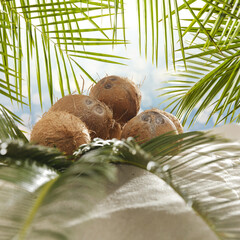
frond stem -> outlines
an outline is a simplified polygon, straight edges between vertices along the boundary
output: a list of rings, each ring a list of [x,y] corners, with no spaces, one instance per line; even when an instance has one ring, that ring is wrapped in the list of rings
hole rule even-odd
[[[34,218],[37,213],[37,212],[46,196],[54,183],[58,180],[59,177],[56,177],[45,184],[41,190],[35,202],[30,211],[29,215],[26,220],[20,232],[18,240],[22,240],[26,239],[27,232]]]

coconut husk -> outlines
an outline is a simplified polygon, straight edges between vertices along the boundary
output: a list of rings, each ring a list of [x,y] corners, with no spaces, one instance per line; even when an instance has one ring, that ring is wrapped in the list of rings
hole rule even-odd
[[[120,140],[121,138],[122,128],[120,124],[116,122],[115,122],[112,128],[110,128],[109,135],[109,139],[111,139],[115,138]]]
[[[183,128],[180,122],[177,117],[172,114],[162,110],[159,110],[161,114],[165,115],[167,117],[172,121],[176,128],[178,132],[178,134],[184,133],[183,132]]]
[[[89,95],[92,97],[94,97],[103,102],[113,111],[113,118],[119,123],[123,126],[123,125],[137,114],[140,108],[141,100],[141,94],[139,89],[136,84],[128,79],[117,76],[107,76],[102,79],[95,85],[91,89]]]
[[[109,129],[113,126],[113,121],[112,117],[113,117],[111,110],[103,103],[91,97],[84,95],[68,95],[58,100],[49,110],[49,112],[58,111],[65,111],[72,114],[77,117],[81,119],[86,125],[89,130],[92,139],[98,137],[106,140],[109,136]]]
[[[136,142],[143,143],[153,138],[168,132],[172,132],[173,134],[177,134],[177,130],[175,126],[169,118],[168,118],[164,115],[157,109],[151,109],[143,112],[131,119],[123,128],[121,138],[125,138],[125,139],[131,136],[132,137],[136,138]]]
[[[85,124],[78,118],[71,114],[64,112],[58,111],[60,112],[50,112],[40,119],[35,125],[32,130],[30,138],[30,142],[31,142],[45,146],[53,147],[57,147],[61,151],[67,154],[67,155],[71,155],[80,145],[85,144],[90,142],[90,136],[87,128]]]

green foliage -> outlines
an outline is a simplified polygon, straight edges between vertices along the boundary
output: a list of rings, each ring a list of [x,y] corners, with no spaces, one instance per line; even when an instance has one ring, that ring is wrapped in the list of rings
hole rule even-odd
[[[139,146],[132,138],[125,140],[107,140],[95,139],[92,143],[80,146],[73,156],[66,157],[56,149],[29,144],[27,139],[17,127],[15,122],[22,123],[18,117],[4,106],[0,105],[0,227],[1,239],[44,239],[48,238],[63,239],[71,239],[70,221],[84,221],[88,211],[104,197],[104,186],[116,178],[116,164],[127,164],[142,168],[155,174],[162,179],[178,193],[192,209],[198,213],[220,239],[239,239],[239,210],[240,204],[239,195],[239,162],[240,146],[203,132],[192,132],[175,135],[165,134]],[[9,98],[13,102],[31,105],[31,94],[34,78],[38,87],[40,103],[42,105],[42,89],[43,79],[47,82],[50,99],[53,103],[53,69],[57,69],[59,86],[63,96],[66,85],[67,92],[71,94],[70,79],[74,79],[76,90],[81,93],[77,77],[79,71],[94,82],[91,76],[80,63],[79,59],[89,59],[113,64],[121,64],[126,58],[107,53],[91,51],[91,46],[103,46],[128,43],[125,36],[124,1],[107,0],[93,1],[58,0],[54,1],[37,0],[33,2],[26,0],[19,1],[0,1],[0,54],[1,58],[0,69],[0,95]],[[212,109],[208,120],[217,113],[216,124],[222,121],[239,121],[239,81],[240,77],[239,48],[239,0],[223,1],[188,0],[180,6],[178,0],[146,1],[137,0],[139,24],[139,50],[144,44],[144,53],[148,56],[148,24],[150,19],[151,33],[152,61],[159,65],[159,24],[163,24],[164,34],[165,66],[170,69],[171,64],[176,71],[175,76],[165,87],[168,105],[182,119],[184,125],[189,119],[191,126],[209,105]],[[109,18],[109,25],[100,27],[97,20]],[[23,80],[28,82],[28,91],[26,99],[23,95]],[[123,38],[118,39],[118,30],[123,30]],[[191,114],[197,106],[198,110],[191,119]],[[118,13],[120,15],[122,28],[119,27]],[[86,28],[82,28],[81,24],[87,22]],[[26,65],[26,77],[22,65]],[[184,13],[191,14],[188,19]],[[203,3],[200,8],[196,3]]]
[[[114,166],[104,163],[97,163],[93,164],[88,162],[80,161],[74,163],[62,156],[54,149],[49,149],[37,146],[32,146],[26,143],[13,141],[9,141],[1,143],[0,156],[0,180],[1,184],[0,189],[0,206],[1,218],[0,227],[1,239],[40,239],[43,237],[54,237],[58,239],[70,239],[71,234],[67,227],[70,220],[81,219],[93,204],[104,195],[104,182],[115,180],[115,170]]]
[[[239,219],[239,212],[235,210],[240,207],[240,202],[238,194],[240,162],[239,163],[240,146],[220,138],[203,132],[192,132],[190,133],[184,133],[177,136],[165,134],[151,140],[140,146],[131,138],[124,141],[115,140],[105,141],[98,139],[88,145],[81,146],[76,155],[81,156],[80,160],[91,161],[92,163],[99,162],[109,162],[129,164],[142,168],[155,174],[161,178],[174,189],[197,214],[204,220],[220,239],[239,239],[239,232],[234,230],[239,228],[240,224]],[[227,162],[231,160],[231,165]]]
[[[18,166],[27,164],[32,165],[30,164],[35,164],[38,166],[44,166],[46,165],[56,171],[62,172],[72,164],[72,160],[67,158],[68,157],[63,156],[61,152],[54,148],[50,148],[38,145],[33,145],[28,143],[24,143],[24,141],[20,140],[2,140],[0,147],[0,151],[5,154],[0,154],[0,161],[5,164],[10,165],[18,165]]]
[[[94,82],[94,80],[81,64],[79,60],[81,58],[117,64],[124,64],[120,60],[125,60],[126,58],[110,54],[87,50],[94,46],[100,46],[116,44],[127,44],[126,39],[118,39],[116,34],[119,29],[115,18],[113,27],[112,22],[113,15],[117,16],[120,12],[124,12],[124,7],[123,2],[119,2],[116,8],[116,2],[111,0],[105,1],[69,1],[61,0],[46,2],[42,0],[31,1],[27,0],[19,1],[1,1],[0,6],[0,46],[1,50],[0,54],[1,58],[0,70],[6,78],[0,80],[0,94],[23,104],[23,80],[27,82],[28,89],[27,94],[27,102],[31,109],[31,97],[32,85],[36,84],[38,88],[39,100],[42,107],[42,86],[45,80],[47,82],[49,95],[51,103],[53,103],[53,84],[56,78],[53,74],[53,70],[56,68],[58,72],[58,80],[60,89],[63,97],[66,88],[68,93],[74,92],[70,87],[70,78],[74,79],[76,90],[80,93],[81,89],[77,75],[82,74]],[[100,27],[99,20],[108,18],[110,19],[108,26]],[[23,65],[27,66],[26,75],[23,71]],[[122,28],[123,34],[125,37],[125,28]],[[122,21],[124,25],[124,18]],[[84,28],[81,26],[88,26]]]
[[[75,84],[74,90],[81,93],[78,75],[94,80],[81,63],[81,59],[101,61],[112,64],[124,64],[126,57],[98,51],[93,46],[99,47],[108,45],[127,44],[125,29],[128,24],[125,20],[125,9],[124,1],[78,1],[52,0],[48,3],[43,0],[38,0],[31,2],[27,0],[20,1],[2,1],[0,16],[0,54],[1,58],[0,69],[1,74],[0,85],[0,95],[7,97],[13,102],[31,105],[31,94],[33,85],[37,85],[40,105],[42,106],[42,86],[46,81],[51,103],[53,103],[54,90],[53,85],[56,78],[53,74],[53,69],[57,70],[59,87],[62,95],[74,92],[70,85],[72,78]],[[239,0],[228,1],[184,0],[182,4],[175,0],[157,0],[145,1],[136,0],[139,26],[139,49],[141,54],[143,47],[145,56],[149,56],[149,36],[151,36],[152,51],[150,55],[154,64],[159,65],[159,42],[164,40],[165,65],[167,69],[175,69],[175,75],[164,89],[167,91],[159,95],[167,98],[162,103],[168,102],[167,107],[172,111],[176,110],[176,114],[183,122],[183,126],[188,123],[190,127],[207,108],[211,109],[208,121],[213,118],[216,125],[223,121],[228,122],[239,121],[239,73],[239,39],[240,35],[239,14]],[[28,89],[27,96],[23,96],[23,81],[27,82]],[[100,27],[99,20],[109,19],[104,26]],[[122,31],[122,38],[117,37],[118,31]],[[162,24],[163,34],[159,31]],[[26,72],[22,69],[26,64]]]
[[[16,126],[15,121],[19,123],[20,124],[22,124],[22,122],[20,118],[18,117],[12,112],[7,109],[2,105],[0,103],[0,139],[22,139],[23,142],[28,142],[28,141],[25,136],[20,129]]]
[[[178,66],[177,71],[167,85],[159,90],[167,91],[158,96],[167,96],[163,103],[168,102],[167,108],[171,107],[171,111],[176,110],[176,114],[182,121],[184,126],[188,121],[189,127],[194,124],[202,112],[209,108],[210,113],[206,123],[216,115],[215,126],[223,121],[228,122],[239,121],[239,99],[240,93],[239,89],[240,71],[240,63],[239,58],[240,54],[239,41],[240,34],[239,21],[239,1],[217,1],[213,3],[210,1],[201,0],[197,1],[184,1],[184,5],[177,7],[179,11],[183,12],[178,29],[181,33],[178,38],[181,43],[185,37],[185,45],[175,51],[176,53],[181,52],[183,57],[175,61],[173,56],[173,65],[177,62],[183,62],[184,64]],[[163,19],[172,17],[172,15],[177,13],[173,12]],[[186,17],[187,13],[191,17]]]
[[[238,196],[240,163],[239,162],[240,146],[205,132],[191,132],[178,135],[164,134],[139,146],[132,137],[125,140],[109,140],[95,139],[92,143],[81,145],[70,160],[55,149],[32,145],[18,140],[4,140],[0,146],[0,209],[1,215],[0,230],[2,239],[16,238],[21,239],[40,239],[49,237],[59,239],[70,239],[74,233],[70,231],[71,223],[76,221],[80,223],[85,221],[87,212],[104,197],[104,186],[116,178],[115,164],[127,164],[142,168],[155,174],[162,179],[178,193],[194,211],[198,213],[220,239],[228,239],[228,235],[236,239],[240,237],[238,232],[233,230],[239,228],[239,212],[234,211],[240,207],[240,201]],[[7,206],[11,201],[11,207]],[[226,179],[221,178],[226,175]]]

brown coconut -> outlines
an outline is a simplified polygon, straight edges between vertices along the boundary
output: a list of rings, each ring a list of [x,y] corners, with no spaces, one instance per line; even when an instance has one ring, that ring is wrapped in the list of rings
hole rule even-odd
[[[140,108],[141,98],[141,94],[139,88],[133,82],[128,79],[117,76],[107,76],[102,79],[95,85],[91,89],[89,95],[92,97],[94,97],[103,102],[113,111],[113,118],[119,123],[123,126],[123,125],[137,114]]]
[[[177,130],[175,126],[169,118],[168,118],[164,115],[157,109],[150,109],[152,110],[147,110],[141,113],[130,120],[123,128],[121,138],[125,138],[125,139],[131,136],[132,137],[136,138],[136,142],[143,143],[151,139],[160,135],[168,132],[172,132],[172,134],[177,134]]]
[[[43,116],[35,125],[32,130],[30,138],[31,142],[45,146],[53,147],[57,147],[60,151],[64,152],[68,155],[71,155],[80,145],[85,144],[90,142],[90,136],[87,128],[85,124],[78,118],[71,114],[64,112],[51,112]]]
[[[178,134],[184,133],[183,132],[183,128],[180,122],[177,117],[172,114],[162,110],[159,110],[159,112],[167,117],[172,121],[176,128],[178,132]]]
[[[103,103],[97,100],[85,95],[68,95],[58,100],[49,110],[49,112],[61,111],[65,111],[72,114],[77,117],[81,119],[86,125],[89,130],[91,138],[100,137],[98,138],[107,139],[109,136],[109,130],[112,126],[114,122],[112,118],[113,116],[111,110]]]
[[[112,138],[120,139],[121,137],[122,132],[122,128],[120,124],[116,122],[115,122],[112,128],[110,129],[109,134],[109,139],[114,139]]]

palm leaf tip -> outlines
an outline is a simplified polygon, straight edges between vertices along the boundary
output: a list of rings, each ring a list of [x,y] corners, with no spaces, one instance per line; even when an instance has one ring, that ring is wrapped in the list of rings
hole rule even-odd
[[[38,145],[33,145],[25,142],[21,140],[14,140],[8,139],[1,142],[0,147],[0,151],[5,154],[0,155],[0,162],[9,166],[13,165],[17,165],[19,166],[27,164],[32,165],[36,164],[38,166],[46,166],[55,171],[60,172],[64,171],[72,164],[71,160],[68,160],[67,157],[63,156],[59,151],[54,148],[50,148]]]
[[[0,104],[0,139],[20,139],[25,142],[29,142],[28,141],[26,137],[21,130],[17,127],[16,123],[23,125],[22,120],[12,112]]]

